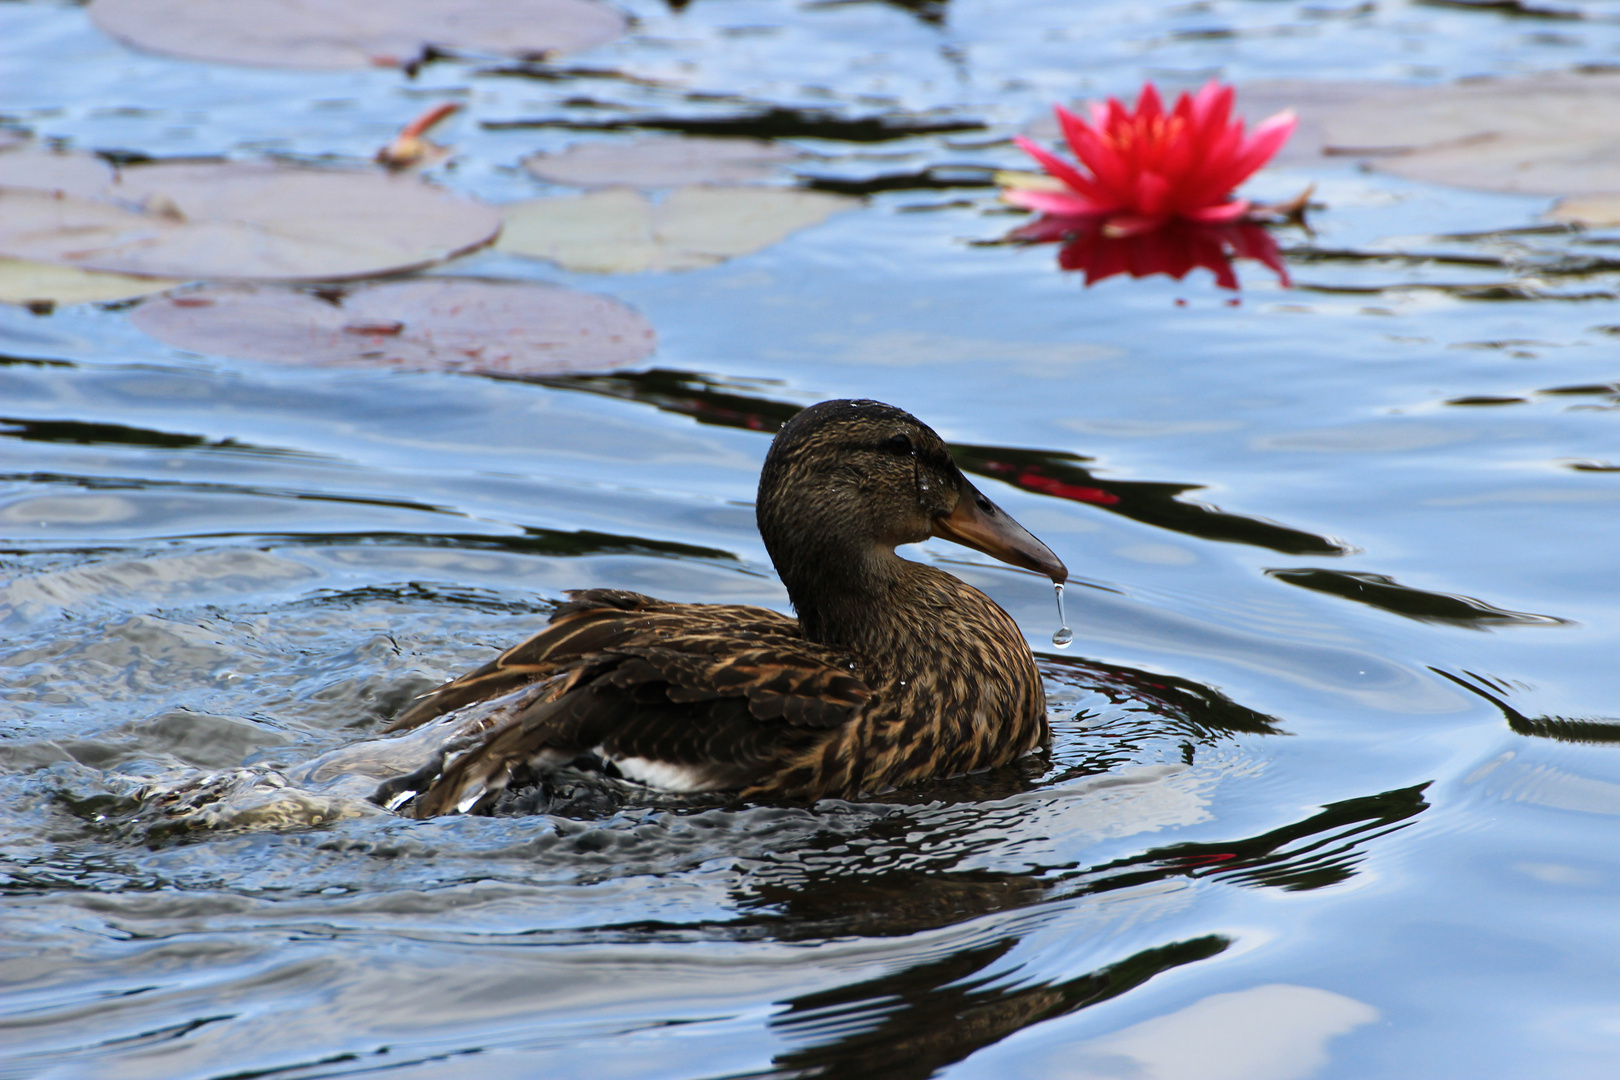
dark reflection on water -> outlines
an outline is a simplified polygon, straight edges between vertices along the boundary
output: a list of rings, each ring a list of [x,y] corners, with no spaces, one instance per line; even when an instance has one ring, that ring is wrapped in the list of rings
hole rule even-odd
[[[458,550],[485,550],[524,554],[574,557],[604,554],[645,554],[734,561],[737,556],[724,550],[642,537],[616,535],[586,530],[564,531],[527,526],[519,536],[493,536],[485,534],[372,532],[348,534],[326,532],[315,534],[292,533],[278,534],[259,532],[248,534],[268,541],[339,547],[357,544],[438,548]],[[344,497],[340,501],[367,502]],[[233,534],[208,534],[211,538]]]
[[[1609,744],[1620,743],[1620,718],[1573,718],[1558,716],[1527,716],[1508,704],[1505,697],[1512,692],[1510,687],[1487,676],[1471,672],[1463,672],[1464,677],[1437,667],[1430,670],[1490,703],[1500,710],[1512,731],[1520,735],[1547,738],[1568,743]]]
[[[1429,621],[1482,629],[1497,625],[1564,625],[1566,621],[1555,617],[1508,611],[1471,597],[1431,592],[1401,584],[1386,575],[1313,568],[1266,569],[1267,576],[1301,587],[1341,597],[1420,621]]]
[[[1128,890],[1179,879],[1215,878],[1236,885],[1306,891],[1339,884],[1352,877],[1372,843],[1403,827],[1429,807],[1421,785],[1333,803],[1314,814],[1256,836],[1150,848],[1124,858],[1094,865],[1070,862],[1031,866],[1024,872],[956,869],[964,854],[982,845],[984,831],[997,832],[1009,805],[966,804],[953,814],[928,807],[928,841],[940,853],[928,857],[902,854],[907,836],[915,837],[921,822],[914,814],[892,813],[854,834],[829,830],[808,838],[788,856],[763,858],[749,876],[747,888],[737,899],[745,918],[731,925],[736,931],[765,932],[775,940],[808,940],[850,934],[872,937],[901,936],[941,928],[964,920],[1060,899]]]
[[[20,366],[70,368],[75,366],[68,361],[46,358],[24,357],[0,353],[0,367],[7,366]]]
[[[1335,249],[1316,245],[1293,246],[1281,250],[1288,263],[1303,267],[1366,267],[1372,269],[1422,271],[1434,267],[1503,272],[1513,275],[1510,279],[1493,281],[1391,281],[1371,284],[1299,280],[1295,285],[1300,291],[1353,295],[1411,292],[1433,292],[1464,300],[1483,301],[1561,300],[1566,301],[1610,300],[1619,295],[1610,280],[1620,267],[1620,260],[1571,250],[1566,246],[1534,248],[1516,243],[1510,256],[1488,250],[1495,242],[1517,236],[1550,234],[1566,238],[1570,230],[1561,226],[1550,229],[1512,230],[1434,237],[1436,241],[1481,245],[1487,251],[1445,250],[1420,251]],[[1591,281],[1597,288],[1572,291],[1574,287]]]
[[[1260,519],[1224,511],[1212,506],[1180,501],[1179,495],[1202,488],[1202,484],[1131,481],[1097,477],[1076,462],[1084,459],[1060,452],[972,446],[952,446],[959,463],[968,471],[1000,479],[1028,491],[1090,503],[1129,519],[1202,539],[1252,545],[1290,554],[1342,555],[1347,548],[1334,540]]]
[[[1340,555],[1347,549],[1334,540],[1253,517],[1230,513],[1211,506],[1180,501],[1176,496],[1201,489],[1201,484],[1135,481],[1096,477],[1080,463],[1090,459],[1068,452],[951,444],[953,456],[964,471],[996,479],[1038,494],[1091,504],[1126,518],[1203,539],[1248,544],[1290,554]],[[772,433],[800,409],[798,405],[740,393],[740,388],[697,373],[656,369],[647,372],[532,380],[551,386],[648,403],[662,410],[692,417],[702,423]]]
[[[1229,940],[1212,935],[1143,951],[1100,969],[1057,982],[1030,984],[997,967],[1013,946],[1012,940],[965,950],[891,974],[783,1002],[789,1008],[770,1022],[791,1040],[811,1044],[776,1057],[777,1075],[864,1080],[881,1077],[897,1080],[924,1080],[951,1064],[1028,1026],[1114,998],[1173,968],[1212,958],[1227,949]]]
[[[1402,827],[1430,806],[1423,796],[1425,784],[1326,805],[1320,813],[1256,837],[1222,843],[1173,845],[1091,870],[1102,876],[1100,882],[1085,884],[1084,892],[1127,887],[1171,873],[1182,873],[1192,877],[1218,877],[1236,884],[1273,887],[1293,891],[1317,889],[1341,883],[1354,875],[1356,865],[1366,856],[1366,845]]]
[[[886,172],[861,178],[799,173],[799,178],[805,186],[812,189],[853,196],[868,196],[890,191],[914,191],[989,188],[995,186],[994,170],[984,166],[962,165],[941,165],[910,172]]]
[[[949,0],[811,0],[805,6],[809,8],[834,8],[866,3],[880,3],[909,13],[926,25],[941,25],[946,21]]]
[[[1223,693],[1187,679],[1079,658],[1047,656],[1039,657],[1039,666],[1049,679],[1089,689],[1117,705],[1156,716],[1167,728],[1202,742],[1241,732],[1255,734],[1280,734],[1279,720],[1234,702]]]
[[[480,126],[493,131],[534,128],[600,131],[635,130],[665,131],[688,135],[766,139],[809,138],[858,143],[883,143],[922,135],[983,131],[983,122],[940,114],[938,119],[898,114],[846,117],[830,111],[773,107],[734,115],[691,117],[665,116],[640,116],[597,121],[548,118],[482,121]]]
[[[246,444],[234,439],[210,440],[202,436],[174,433],[110,423],[95,423],[72,420],[52,420],[0,417],[0,437],[49,443],[189,449],[225,450],[258,454],[293,454],[306,457],[316,456],[296,451]]]

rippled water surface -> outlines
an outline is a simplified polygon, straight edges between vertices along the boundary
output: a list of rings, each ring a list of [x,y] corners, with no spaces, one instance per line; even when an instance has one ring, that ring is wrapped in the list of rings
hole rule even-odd
[[[1316,234],[1279,230],[1296,288],[1247,262],[1235,296],[1204,274],[1081,285],[1046,248],[987,245],[1017,223],[986,188],[875,182],[866,203],[764,251],[700,271],[588,276],[489,251],[432,272],[563,283],[626,301],[657,328],[658,352],[641,368],[539,381],[261,365],[171,349],[130,326],[130,305],[0,308],[0,1075],[70,1077],[407,1076],[981,1078],[1613,1077],[1620,1065],[1618,510],[1620,271],[1540,274],[1615,236],[1536,231],[1548,199],[1428,187],[1327,158],[1269,169],[1248,190],[1276,199],[1317,184]],[[844,395],[887,399],[935,425],[982,487],[1067,561],[1073,646],[1058,653],[1050,585],[948,544],[914,550],[987,591],[1016,616],[1042,661],[1055,727],[1051,747],[1011,768],[855,803],[575,806],[556,813],[403,821],[312,777],[307,762],[373,735],[405,699],[541,626],[565,589],[605,584],[674,599],[787,604],[753,526],[752,495],[771,429],[800,405]],[[1620,63],[1615,6],[1567,1],[1568,19],[1455,3],[634,0],[628,38],[550,67],[469,60],[337,75],[235,68],[139,55],[102,36],[73,4],[0,2],[0,114],[40,136],[122,154],[367,158],[408,117],[446,96],[467,102],[441,182],[500,203],[546,193],[516,162],[614,121],[796,116],[803,174],[858,182],[1021,165],[1008,139],[1056,100],[1221,79],[1377,79],[1415,83]],[[864,142],[830,120],[877,117],[960,129]]]

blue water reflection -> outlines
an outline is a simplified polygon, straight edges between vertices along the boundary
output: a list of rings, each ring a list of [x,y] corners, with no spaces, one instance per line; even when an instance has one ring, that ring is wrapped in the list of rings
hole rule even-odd
[[[633,0],[636,34],[565,63],[442,61],[416,73],[292,74],[141,57],[97,35],[78,6],[0,4],[0,115],[46,138],[152,156],[273,153],[361,162],[406,119],[443,95],[470,102],[441,181],[499,202],[551,193],[516,164],[628,118],[721,119],[768,110],[957,123],[876,143],[796,135],[815,176],[868,185],[866,205],[749,256],[690,273],[589,276],[490,251],[433,271],[567,284],[623,299],[657,326],[661,348],[647,368],[534,380],[285,368],[180,352],[134,331],[122,305],[0,310],[0,879],[6,891],[3,1068],[19,1075],[238,1075],[1013,1076],[1604,1077],[1618,1058],[1612,821],[1620,809],[1615,611],[1615,295],[1611,234],[1545,228],[1546,199],[1451,190],[1364,172],[1345,159],[1293,160],[1257,178],[1252,194],[1275,200],[1317,183],[1314,237],[1277,231],[1294,288],[1255,272],[1235,297],[1202,274],[1082,281],[1053,266],[1054,248],[993,243],[1029,220],[998,207],[986,177],[1020,157],[1005,140],[1060,99],[1222,79],[1436,80],[1611,63],[1620,33],[1604,4],[1568,2],[1573,19],[1436,3],[804,3]],[[771,431],[797,407],[835,395],[893,400],[935,425],[986,491],[1069,562],[1072,648],[1053,655],[1050,584],[942,544],[914,549],[995,596],[1040,652],[1056,733],[1050,748],[1008,769],[861,802],[784,806],[636,804],[414,823],[300,784],[300,765],[368,738],[409,695],[538,628],[566,589],[599,584],[694,600],[786,604],[753,525],[753,488]],[[1151,1052],[1159,1044],[1197,1048],[1193,1064]]]

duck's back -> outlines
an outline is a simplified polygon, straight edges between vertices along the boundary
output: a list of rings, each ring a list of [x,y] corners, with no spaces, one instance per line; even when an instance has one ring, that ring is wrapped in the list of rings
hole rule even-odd
[[[853,656],[804,640],[795,620],[768,609],[743,605],[675,604],[620,590],[597,589],[573,593],[546,628],[479,669],[429,692],[394,720],[392,730],[412,728],[473,704],[510,697],[510,708],[481,715],[429,768],[386,786],[379,799],[420,817],[473,808],[493,797],[526,768],[560,765],[588,754],[609,763],[625,777],[668,790],[693,792],[745,788],[813,748],[857,714],[873,696]]]

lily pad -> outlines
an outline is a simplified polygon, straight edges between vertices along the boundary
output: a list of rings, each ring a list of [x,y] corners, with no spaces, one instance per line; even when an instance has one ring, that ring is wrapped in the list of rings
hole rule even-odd
[[[94,198],[103,194],[116,178],[115,170],[104,160],[94,155],[81,152],[52,152],[34,145],[22,145],[0,153],[0,187],[12,187],[51,192],[59,192]]]
[[[211,287],[153,300],[134,309],[133,325],[169,345],[203,354],[287,364],[374,367],[416,371],[464,371],[487,374],[536,375],[606,370],[643,361],[656,348],[656,333],[641,315],[615,299],[548,285],[446,277],[387,282],[321,294],[280,287],[243,285]]]
[[[173,280],[99,273],[60,266],[13,259],[0,258],[0,302],[30,306],[104,302],[127,299],[162,291],[183,283]]]
[[[320,4],[299,0],[96,0],[90,7],[91,18],[103,31],[137,48],[183,58],[263,66],[323,69],[405,65],[420,58],[429,48],[532,58],[582,50],[612,41],[625,33],[626,20],[617,10],[593,0],[430,0],[321,0]]]
[[[126,169],[97,197],[0,187],[0,255],[114,273],[175,278],[329,280],[393,273],[423,267],[488,243],[500,228],[500,214],[490,206],[412,178],[367,171],[304,168],[270,163],[232,162],[212,164],[159,164]]]
[[[577,142],[560,152],[535,154],[523,160],[527,170],[540,179],[578,187],[628,187],[655,189],[697,184],[739,184],[769,180],[783,164],[799,155],[792,149],[779,144],[753,139],[664,136],[646,136],[624,141]]]
[[[1294,139],[1296,154],[1313,146],[1317,154],[1366,158],[1372,168],[1411,179],[1473,189],[1536,195],[1579,195],[1620,191],[1620,130],[1614,123],[1614,103],[1620,99],[1620,73],[1552,73],[1526,77],[1476,80],[1441,86],[1372,86],[1362,83],[1266,84],[1245,88],[1241,100],[1246,103],[1291,104],[1299,110],[1303,122]]]
[[[1608,228],[1620,226],[1620,194],[1610,194],[1578,196],[1559,200],[1545,216],[1551,219],[1592,228]]]
[[[679,188],[657,203],[635,190],[609,189],[572,197],[537,199],[506,206],[506,223],[497,246],[502,251],[549,260],[566,269],[579,272],[622,273],[707,267],[764,248],[860,203],[854,198],[800,189],[756,187],[691,186]]]

